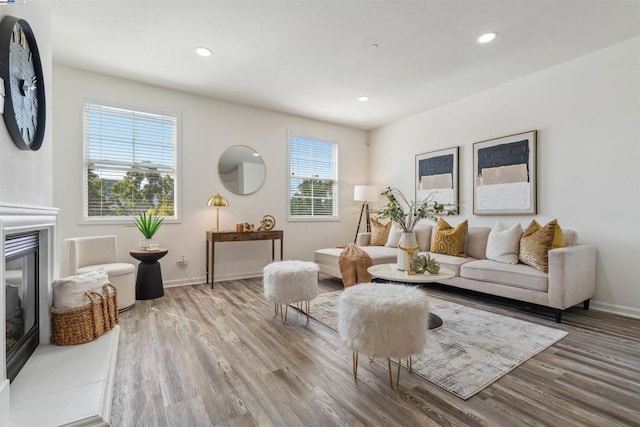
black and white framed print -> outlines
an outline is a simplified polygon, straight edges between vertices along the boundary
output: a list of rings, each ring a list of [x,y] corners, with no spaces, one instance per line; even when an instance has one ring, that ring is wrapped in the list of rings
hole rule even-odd
[[[531,215],[536,214],[536,148],[537,130],[526,132],[478,142],[473,144],[473,211],[475,215]]]
[[[415,175],[416,179],[415,184],[416,200],[428,200],[443,204],[445,210],[458,210],[458,159],[459,147],[456,147],[415,155]]]

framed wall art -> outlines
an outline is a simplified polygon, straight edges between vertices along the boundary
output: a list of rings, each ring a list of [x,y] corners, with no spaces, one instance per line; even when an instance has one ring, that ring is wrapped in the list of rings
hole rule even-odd
[[[536,146],[537,130],[526,132],[478,142],[473,144],[473,214],[478,215],[531,215],[536,214]]]
[[[444,205],[445,210],[458,209],[458,159],[459,147],[456,147],[415,155],[415,184],[416,200],[422,200],[429,199]]]

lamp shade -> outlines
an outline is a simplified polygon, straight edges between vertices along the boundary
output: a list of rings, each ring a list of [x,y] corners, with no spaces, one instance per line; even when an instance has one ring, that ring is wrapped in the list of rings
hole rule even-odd
[[[217,195],[211,197],[208,201],[208,206],[221,207],[228,207],[229,205],[228,200],[224,197],[219,194],[215,194]]]
[[[378,191],[376,186],[368,185],[354,185],[354,201],[376,201],[378,197]]]

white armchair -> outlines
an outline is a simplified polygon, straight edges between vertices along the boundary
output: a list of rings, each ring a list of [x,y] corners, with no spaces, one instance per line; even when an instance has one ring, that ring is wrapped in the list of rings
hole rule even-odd
[[[62,275],[67,276],[85,273],[100,268],[106,269],[111,284],[117,289],[117,306],[119,311],[123,311],[132,307],[135,302],[135,265],[128,263],[118,263],[116,255],[116,236],[92,236],[66,239],[64,242],[66,258],[63,262]]]

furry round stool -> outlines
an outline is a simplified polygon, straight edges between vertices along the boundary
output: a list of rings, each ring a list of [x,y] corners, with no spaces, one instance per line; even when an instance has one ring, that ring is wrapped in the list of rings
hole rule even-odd
[[[286,322],[288,304],[296,302],[306,302],[306,307],[307,321],[309,317],[310,306],[309,301],[316,297],[318,293],[318,280],[319,268],[317,264],[311,262],[297,261],[281,261],[271,263],[264,268],[264,295],[268,301],[274,302],[275,312],[276,316],[280,308],[280,311],[282,323]]]
[[[396,377],[396,390],[398,387],[401,358],[409,358],[408,366],[411,373],[411,356],[422,352],[426,342],[426,334],[428,319],[428,302],[426,293],[416,287],[395,284],[363,283],[344,290],[339,298],[338,313],[338,330],[342,339],[353,352],[353,374],[357,379],[358,352],[363,352],[371,357],[387,357],[390,385],[393,390],[393,383],[390,357],[398,358],[398,369]]]

